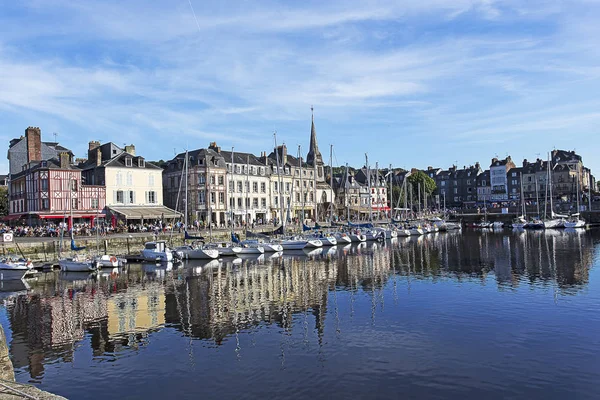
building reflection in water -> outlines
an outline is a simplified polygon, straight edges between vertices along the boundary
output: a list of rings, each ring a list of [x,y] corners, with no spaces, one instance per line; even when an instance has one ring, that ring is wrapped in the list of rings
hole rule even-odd
[[[521,285],[552,286],[563,296],[575,293],[587,284],[593,257],[593,235],[583,232],[465,232],[456,234],[436,234],[415,238],[401,238],[385,243],[362,243],[331,249],[221,261],[200,262],[175,269],[133,264],[124,272],[105,272],[100,276],[52,273],[28,283],[31,288],[8,296],[5,301],[12,335],[10,350],[15,368],[27,369],[32,378],[42,378],[45,363],[57,360],[71,362],[77,342],[89,338],[94,356],[115,357],[121,352],[136,348],[146,341],[152,332],[166,327],[179,330],[183,335],[219,345],[228,337],[237,337],[242,332],[250,332],[260,325],[278,327],[284,338],[294,329],[303,329],[305,341],[310,331],[315,332],[320,344],[324,333],[326,317],[334,320],[329,327],[339,333],[338,292],[345,292],[350,298],[350,317],[354,311],[354,296],[361,291],[369,295],[372,302],[372,317],[375,321],[378,308],[384,306],[384,291],[390,289],[396,302],[398,285],[406,285],[409,291],[412,280],[496,281],[499,288],[516,288]],[[293,324],[293,315],[299,315],[300,323]]]

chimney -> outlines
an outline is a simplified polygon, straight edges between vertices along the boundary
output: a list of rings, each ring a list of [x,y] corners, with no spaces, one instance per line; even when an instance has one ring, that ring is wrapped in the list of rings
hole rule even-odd
[[[498,160],[498,158],[494,157],[493,159],[492,157],[491,164],[495,164]]]
[[[98,141],[90,141],[89,144],[88,151],[94,150],[96,148],[100,146],[100,142]]]
[[[95,162],[96,160],[96,166],[100,166],[102,163],[102,155],[101,148],[98,146],[96,149]]]
[[[60,168],[63,169],[69,169],[70,167],[70,156],[68,152],[61,152],[60,154],[59,152]]]
[[[525,166],[529,165],[529,163],[527,159],[524,159],[522,165],[523,167],[527,167]]]
[[[217,144],[216,142],[210,142],[209,147],[209,148],[218,153],[221,153],[221,149]]]
[[[478,162],[475,163],[475,168],[479,170],[480,168],[480,163]]]
[[[39,127],[28,127],[25,131],[25,136],[27,140],[27,150],[28,162],[37,161],[42,161],[41,148],[41,131]]]
[[[287,148],[285,144],[278,146],[277,151],[278,151],[281,164],[283,165],[287,164]]]
[[[125,147],[124,151],[129,154],[133,156],[135,156],[135,147],[132,143],[131,145],[125,146]]]
[[[433,169],[433,167],[432,166],[428,166],[427,169],[429,171]]]

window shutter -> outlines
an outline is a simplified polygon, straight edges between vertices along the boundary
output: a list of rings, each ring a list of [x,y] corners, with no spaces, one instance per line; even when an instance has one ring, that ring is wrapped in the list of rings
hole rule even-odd
[[[133,195],[133,203],[136,204],[136,192],[134,191],[132,191]]]
[[[145,193],[145,204],[148,204],[149,202],[149,193],[147,190]]]
[[[113,204],[116,204],[117,202],[117,191],[113,191]]]

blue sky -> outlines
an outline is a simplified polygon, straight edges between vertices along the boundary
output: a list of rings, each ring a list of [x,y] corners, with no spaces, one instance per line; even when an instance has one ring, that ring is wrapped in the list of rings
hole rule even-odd
[[[170,159],[177,150],[205,147],[214,140],[222,147],[258,153],[273,148],[273,130],[294,155],[299,144],[307,151],[310,129],[310,106],[314,105],[319,144],[325,160],[329,161],[329,144],[334,144],[334,164],[362,165],[366,151],[372,164],[406,167],[469,165],[477,161],[488,167],[491,157],[510,154],[516,162],[543,156],[553,148],[576,149],[593,170],[599,170],[600,82],[600,3],[596,0],[559,1],[429,0],[394,2],[372,1],[248,1],[202,2],[197,0],[141,1],[4,0],[0,5],[0,141],[6,145],[31,125],[41,127],[44,140],[53,140],[52,132],[57,132],[59,142],[85,157],[88,140],[112,141],[118,144],[135,143],[138,153],[149,159]],[[0,169],[7,170],[7,160],[1,160]]]

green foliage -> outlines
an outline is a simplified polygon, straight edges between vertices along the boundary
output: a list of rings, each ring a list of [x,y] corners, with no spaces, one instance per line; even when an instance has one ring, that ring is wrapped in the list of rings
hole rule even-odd
[[[8,193],[8,188],[3,186],[0,186],[0,216],[4,216],[8,215],[9,210]]]
[[[435,181],[422,171],[418,171],[413,173],[407,178],[408,182],[412,185],[413,189],[413,193],[417,193],[418,189],[417,188],[420,183],[422,191],[424,189],[427,195],[431,195],[436,189],[436,185]]]

